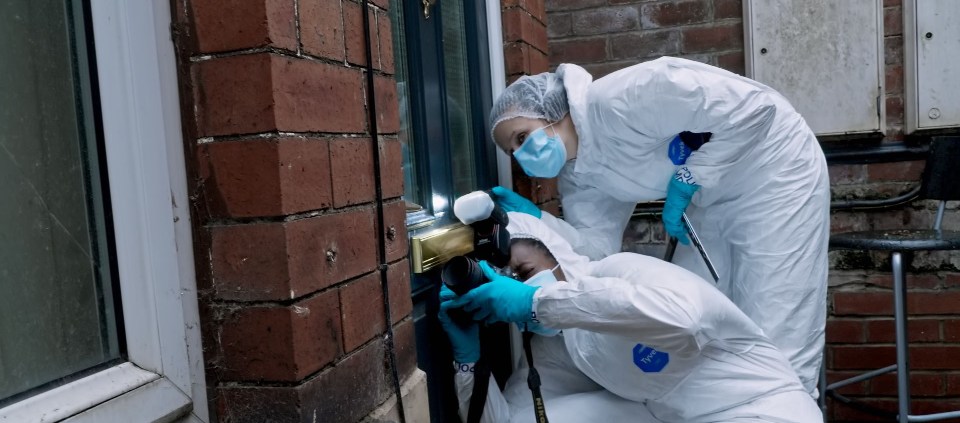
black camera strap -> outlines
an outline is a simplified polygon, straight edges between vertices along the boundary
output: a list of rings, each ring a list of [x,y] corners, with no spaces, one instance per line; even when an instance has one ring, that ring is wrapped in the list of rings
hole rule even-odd
[[[534,366],[531,342],[534,333],[525,329],[522,334],[523,340],[523,348],[526,356],[529,369],[527,381],[528,386],[531,391],[533,398],[533,403],[536,423],[548,423],[548,419],[545,410],[545,405],[540,388],[541,384],[540,376]]]
[[[474,373],[474,382],[468,412],[467,423],[479,423],[482,416],[488,393],[489,383],[491,372],[491,368],[489,364],[487,345],[491,345],[488,341],[487,328],[483,325],[480,326],[481,353],[480,357],[475,364]]]

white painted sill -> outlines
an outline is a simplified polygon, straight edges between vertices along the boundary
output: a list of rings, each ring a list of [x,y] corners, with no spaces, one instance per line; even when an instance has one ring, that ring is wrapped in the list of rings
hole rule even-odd
[[[33,422],[43,423],[62,421],[77,423],[115,421],[168,422],[188,414],[192,407],[191,399],[167,379],[137,367],[130,363],[124,363],[119,365],[45,392],[0,409],[0,423]]]

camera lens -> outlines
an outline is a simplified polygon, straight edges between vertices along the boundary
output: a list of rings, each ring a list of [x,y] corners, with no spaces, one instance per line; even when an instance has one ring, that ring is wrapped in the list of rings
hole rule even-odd
[[[464,295],[472,289],[486,282],[487,280],[477,261],[465,256],[458,256],[451,259],[445,264],[441,274],[442,280],[448,288],[458,295]]]

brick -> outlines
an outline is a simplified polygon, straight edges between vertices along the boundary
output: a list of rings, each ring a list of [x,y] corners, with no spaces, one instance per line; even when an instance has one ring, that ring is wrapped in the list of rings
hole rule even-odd
[[[947,273],[944,277],[943,287],[947,289],[960,288],[960,274],[956,273]],[[947,221],[947,217],[950,214],[946,214],[944,220],[944,226],[946,226]]]
[[[607,62],[588,64],[584,64],[584,68],[593,76],[595,80],[637,63],[635,60],[627,60],[629,61]]]
[[[277,223],[259,223],[242,225],[216,226],[210,229],[211,244],[210,249],[211,270],[215,298],[238,301],[268,299],[290,299],[291,284],[287,258],[286,235],[284,225]]]
[[[503,35],[505,42],[525,42],[542,52],[547,51],[547,38],[545,26],[523,9],[515,8],[502,11]]]
[[[331,368],[296,388],[302,417],[299,421],[314,422],[357,422],[392,394],[391,381],[383,343],[378,340],[364,346]]]
[[[895,350],[893,346],[832,346],[833,358],[831,368],[839,370],[870,370],[882,368],[895,363]]]
[[[391,320],[394,324],[412,313],[412,297],[410,279],[410,265],[408,261],[404,259],[389,266],[387,276],[390,293]]]
[[[333,205],[338,208],[373,201],[375,194],[375,183],[373,175],[373,147],[370,138],[339,138],[330,140],[330,156],[333,190]]]
[[[261,139],[207,143],[198,146],[199,187],[203,195],[204,209],[210,216],[239,218],[250,217],[279,216],[328,207],[332,200],[328,142],[324,139],[311,139],[295,137],[272,137]]]
[[[395,78],[374,75],[374,88],[376,97],[377,129],[379,134],[398,133],[400,124],[399,109],[399,101],[396,82]]]
[[[889,36],[902,35],[903,31],[903,15],[901,7],[884,8],[884,36]]]
[[[886,292],[856,292],[842,291],[833,293],[833,314],[838,315],[892,315],[893,311],[893,298],[892,293]]]
[[[900,94],[904,92],[904,67],[901,65],[890,65],[886,67],[885,84],[885,90],[887,94]]]
[[[848,184],[857,184],[865,181],[867,165],[830,165],[828,169],[831,185]]]
[[[910,347],[910,364],[912,369],[921,370],[956,370],[960,369],[960,346],[956,345],[919,345]]]
[[[886,7],[890,7],[901,6],[902,1],[900,0],[884,0],[883,4],[885,8]]]
[[[379,58],[380,60],[379,69],[388,74],[393,74],[395,71],[395,60],[393,47],[392,26],[389,16],[383,13],[376,13],[377,17],[379,49]]]
[[[230,314],[224,321],[219,339],[224,353],[221,377],[227,380],[248,381],[268,380],[273,381],[298,381],[319,370],[340,354],[340,338],[341,334],[339,298],[336,291],[331,290],[285,307],[258,306],[243,308]]]
[[[742,19],[743,17],[742,4],[743,0],[713,0],[714,15],[714,19],[718,20],[723,19]]]
[[[326,287],[344,280],[372,271],[376,265],[376,246],[377,240],[373,208],[364,208],[344,212],[296,220],[288,223],[287,239],[291,279],[304,288],[295,290],[295,292],[308,292]]]
[[[899,96],[887,96],[885,101],[886,103],[886,114],[887,124],[902,124],[904,121],[904,109],[903,98]]]
[[[381,152],[381,180],[383,197],[386,199],[398,197],[404,194],[403,156],[402,146],[399,140],[395,138],[381,138],[380,144]]]
[[[346,54],[346,60],[351,63],[361,66],[366,65],[365,36],[363,32],[363,18],[361,14],[361,4],[346,1],[342,1],[343,12],[344,36]],[[372,11],[368,11],[369,27],[371,34],[371,40],[377,40],[377,34],[376,17]]]
[[[573,19],[572,26],[574,35],[592,35],[623,32],[640,28],[639,19],[639,12],[636,7],[628,6],[613,6],[586,10],[572,15]]]
[[[649,3],[641,6],[641,26],[646,29],[687,25],[706,22],[710,17],[709,6],[705,0],[693,0],[691,1],[676,1],[656,3]]]
[[[830,422],[854,422],[858,423],[865,422],[886,422],[891,421],[891,417],[880,416],[862,411],[859,409],[830,399],[828,402],[828,410],[833,413],[832,418],[829,419]],[[872,398],[860,399],[858,398],[859,402],[895,414],[897,409],[896,399],[883,398],[883,399]]]
[[[745,59],[743,51],[735,52],[717,55],[717,66],[734,73],[743,76],[745,75]]]
[[[207,53],[248,49],[267,46],[296,51],[297,47],[297,39],[294,6],[294,0],[196,0],[188,3],[192,13],[192,28],[195,38],[197,52]]]
[[[606,38],[594,38],[590,39],[583,39],[563,41],[558,41],[551,44],[550,59],[552,63],[584,63],[597,62],[606,59],[607,42]]]
[[[909,342],[936,342],[940,341],[940,321],[936,319],[914,319],[908,319],[907,329]],[[869,343],[891,343],[895,342],[895,329],[893,319],[885,319],[883,320],[872,320],[866,322],[866,341]]]
[[[530,74],[536,74],[549,71],[550,68],[550,64],[548,56],[540,51],[535,49],[529,49],[529,68],[528,70]]]
[[[340,61],[345,59],[345,52],[343,24],[340,1],[314,0],[312,1],[303,1],[299,3],[300,27],[300,36],[304,51],[310,54]]]
[[[943,320],[943,336],[944,342],[956,343],[960,343],[960,320]]]
[[[278,129],[293,132],[362,132],[366,126],[366,115],[363,111],[361,76],[359,71],[325,63],[285,58],[274,58],[274,88]]]
[[[945,395],[953,397],[960,397],[960,374],[946,374],[945,377]]]
[[[343,343],[344,351],[351,352],[377,335],[383,332],[385,326],[384,317],[382,287],[381,289],[379,273],[375,271],[340,287],[341,311],[341,322],[343,333]]]
[[[910,392],[912,397],[923,396],[941,396],[944,392],[944,379],[942,375],[938,374],[911,372],[910,377]],[[870,385],[870,393],[877,396],[896,396],[898,391],[897,386],[897,377],[896,372],[879,376],[871,380]]]
[[[352,422],[359,421],[391,395],[390,375],[385,366],[385,355],[382,342],[377,341],[366,345],[337,364],[301,384],[292,386],[233,386],[217,388],[219,394],[217,400],[218,416],[221,420],[236,423],[285,422]]]
[[[743,49],[743,28],[741,23],[735,24],[719,25],[710,27],[692,28],[684,29],[682,35],[682,50],[683,54],[710,52],[723,50],[738,49]]]
[[[904,64],[903,36],[891,36],[884,38],[884,54],[885,64],[890,65]]]
[[[908,311],[912,314],[948,314],[953,315],[960,314],[960,291],[951,291],[947,292],[910,292],[907,296],[907,305]]]
[[[532,48],[526,44],[520,43],[506,43],[504,49],[504,54],[505,70],[508,75],[525,74],[529,73],[530,64],[529,57],[529,52]]]
[[[908,274],[906,280],[907,288],[914,289],[933,289],[939,287],[941,283],[940,278],[934,274]],[[867,282],[872,285],[892,289],[893,285],[893,275],[888,273],[884,274],[874,275],[869,278]]]
[[[229,135],[273,131],[306,132],[362,132],[365,126],[360,72],[335,65],[262,53],[209,60],[199,63],[195,70],[198,82],[198,131],[201,136]]]
[[[572,34],[572,17],[570,13],[553,13],[549,15],[549,23],[547,26],[547,35],[550,40],[554,40],[554,39],[567,36]]]
[[[680,33],[676,31],[657,31],[651,32],[631,33],[611,36],[609,41],[611,50],[611,57],[614,59],[637,59],[669,55],[678,54],[680,50]]]
[[[953,398],[938,398],[934,399],[920,399],[911,402],[912,408],[911,414],[930,414],[952,412],[960,409],[960,400]],[[946,420],[939,420],[945,422],[957,422],[956,418]]]
[[[299,400],[296,387],[270,387],[256,386],[250,387],[238,386],[220,387],[215,388],[214,398],[216,402],[218,419],[223,422],[240,423],[285,422],[296,422],[301,421],[301,411],[298,406]]]
[[[404,379],[412,374],[417,368],[417,358],[415,334],[415,324],[413,319],[406,319],[395,325],[394,330],[394,345],[397,362],[397,366],[400,377]]]
[[[546,0],[545,3],[546,12],[568,10],[575,10],[604,5],[606,4],[606,0]]]
[[[195,65],[194,70],[196,81],[197,132],[202,136],[239,134],[260,132],[273,130],[277,128],[272,86],[272,56],[265,54],[243,55],[205,61]]]
[[[868,381],[862,381],[857,383],[851,384],[838,389],[838,393],[845,395],[865,395],[868,391]],[[831,370],[827,372],[827,378],[828,384],[837,382],[851,378],[859,375],[863,372],[855,371],[833,371]]]
[[[861,320],[846,320],[828,319],[826,326],[826,342],[831,343],[862,343],[864,340],[864,322]]]
[[[385,204],[384,209],[384,221],[385,227],[383,236],[385,237],[387,261],[392,262],[398,260],[407,256],[408,250],[408,244],[405,218],[406,220],[405,202],[400,200]]]

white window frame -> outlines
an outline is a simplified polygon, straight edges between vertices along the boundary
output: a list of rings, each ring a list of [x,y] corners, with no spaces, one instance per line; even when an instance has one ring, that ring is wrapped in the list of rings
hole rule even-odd
[[[179,105],[175,56],[170,31],[170,4],[166,1],[90,0],[109,181],[128,362],[115,366],[0,409],[0,422],[125,422],[164,421],[209,422],[201,341]]]

